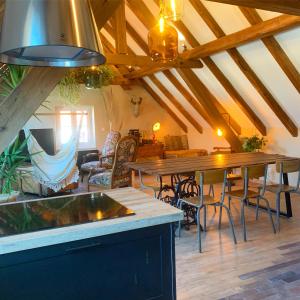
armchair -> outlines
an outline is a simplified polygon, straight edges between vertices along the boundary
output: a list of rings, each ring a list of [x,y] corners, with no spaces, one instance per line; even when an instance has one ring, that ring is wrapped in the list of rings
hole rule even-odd
[[[131,186],[132,172],[126,165],[127,162],[135,161],[138,145],[137,140],[133,137],[128,136],[122,138],[118,143],[116,148],[114,161],[112,169],[99,173],[89,176],[88,183],[88,191],[91,186],[97,187],[101,186],[105,188],[116,188],[120,187]]]
[[[108,133],[105,141],[100,153],[90,153],[83,156],[83,163],[80,168],[81,181],[83,181],[84,175],[89,174],[89,175],[103,172],[108,169],[112,169],[115,150],[116,146],[121,136],[120,132],[112,131]]]

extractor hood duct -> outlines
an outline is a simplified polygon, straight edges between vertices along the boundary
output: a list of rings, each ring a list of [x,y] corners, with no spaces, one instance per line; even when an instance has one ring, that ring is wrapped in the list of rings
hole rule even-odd
[[[4,63],[13,64],[35,66],[72,67],[76,67],[97,65],[105,63],[101,43],[89,0],[6,0],[4,16],[1,32],[0,49],[0,61]]]

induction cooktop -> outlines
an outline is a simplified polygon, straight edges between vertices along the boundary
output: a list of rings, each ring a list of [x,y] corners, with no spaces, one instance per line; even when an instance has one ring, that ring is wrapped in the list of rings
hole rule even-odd
[[[53,198],[20,202],[0,206],[0,237],[43,230],[87,223],[128,216],[134,214],[134,212],[103,193],[93,193],[91,194],[82,194],[71,196]]]

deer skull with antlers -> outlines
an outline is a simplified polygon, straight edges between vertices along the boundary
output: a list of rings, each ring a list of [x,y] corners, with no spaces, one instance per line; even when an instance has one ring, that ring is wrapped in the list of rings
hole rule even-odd
[[[138,117],[140,112],[140,106],[142,102],[142,97],[134,96],[131,97],[131,102],[133,111],[133,115],[136,117]]]

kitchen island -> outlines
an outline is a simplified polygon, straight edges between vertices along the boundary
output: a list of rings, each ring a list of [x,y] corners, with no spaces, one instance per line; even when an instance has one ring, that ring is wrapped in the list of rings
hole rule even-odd
[[[105,194],[115,200],[128,209],[126,216],[75,225],[45,229],[26,233],[5,235],[4,230],[1,231],[4,220],[0,218],[0,287],[1,300],[38,299],[73,299],[103,299],[107,300],[130,299],[176,299],[175,264],[174,232],[173,223],[183,219],[182,212],[143,193],[132,188],[124,188],[105,192]],[[76,217],[77,221],[87,216],[81,213]],[[51,219],[51,214],[45,214],[45,218]],[[35,204],[28,201],[21,204]],[[24,232],[24,227],[20,226],[20,231]],[[48,198],[40,201],[52,201]],[[87,197],[97,194],[89,193]],[[71,194],[70,199],[75,196]]]

